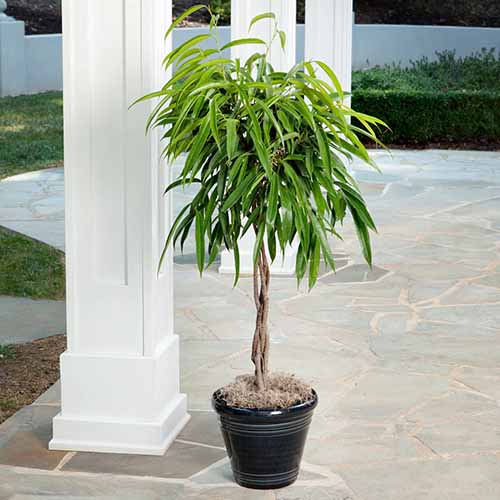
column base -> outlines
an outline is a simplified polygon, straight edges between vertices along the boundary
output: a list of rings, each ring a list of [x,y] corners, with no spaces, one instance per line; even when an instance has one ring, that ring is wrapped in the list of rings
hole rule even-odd
[[[54,437],[49,444],[49,450],[129,454],[159,456],[163,455],[191,418],[187,411],[187,399],[185,395],[180,395],[166,409],[165,413],[158,422],[132,422],[124,420],[108,421],[66,417],[61,413],[56,416],[53,421]]]
[[[190,418],[187,412],[187,397],[179,392],[179,339],[173,335],[166,339],[163,345],[154,356],[100,355],[65,353],[61,356],[61,384],[62,406],[61,413],[53,419],[53,438],[49,445],[50,450],[79,451],[152,455],[163,455]]]

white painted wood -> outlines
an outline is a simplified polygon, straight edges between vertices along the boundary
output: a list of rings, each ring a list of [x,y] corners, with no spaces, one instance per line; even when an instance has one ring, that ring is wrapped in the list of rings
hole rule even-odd
[[[64,56],[66,221],[68,348],[61,361],[62,389],[62,412],[54,421],[54,437],[50,449],[63,449],[162,454],[188,419],[185,396],[180,394],[178,340],[173,331],[173,268],[171,251],[158,274],[157,268],[164,238],[170,223],[171,206],[161,194],[167,182],[165,165],[160,163],[159,134],[145,135],[145,123],[154,103],[144,103],[128,109],[135,99],[160,87],[167,75],[162,72],[161,62],[167,48],[163,38],[171,17],[171,0],[63,0]]]
[[[231,21],[231,40],[249,37],[256,37],[270,43],[274,28],[274,22],[270,20],[262,20],[255,24],[249,32],[249,26],[252,19],[257,15],[268,12],[273,12],[277,17],[279,28],[287,33],[287,42],[286,51],[282,50],[279,39],[275,39],[270,52],[270,62],[277,70],[288,69],[295,64],[296,50],[296,0],[290,0],[242,0],[232,0],[231,9],[232,14]],[[263,48],[259,45],[239,46],[233,48],[232,53],[233,57],[238,57],[245,60],[255,52]]]
[[[250,36],[260,38],[267,42],[271,42],[275,24],[272,20],[262,20],[253,26],[250,33],[248,29],[252,19],[257,15],[268,12],[276,13],[279,29],[285,31],[287,38],[286,51],[282,50],[279,38],[274,40],[270,53],[270,61],[276,70],[288,70],[295,64],[296,52],[296,0],[232,0],[231,39],[245,38]],[[290,276],[295,274],[295,262],[298,245],[293,245],[287,249],[285,258],[278,257],[271,267],[271,274],[276,275],[286,275]],[[242,274],[253,274],[253,247],[255,243],[255,236],[249,232],[240,242],[240,265]],[[257,50],[263,50],[259,44],[254,46],[237,46],[232,48],[232,57],[240,58],[244,61]],[[224,251],[221,256],[221,265],[218,271],[224,274],[234,274],[235,270],[233,257],[230,252]]]
[[[325,62],[333,68],[345,92],[350,92],[352,81],[352,49],[353,27],[353,0],[306,0],[305,55],[305,60],[317,59]]]

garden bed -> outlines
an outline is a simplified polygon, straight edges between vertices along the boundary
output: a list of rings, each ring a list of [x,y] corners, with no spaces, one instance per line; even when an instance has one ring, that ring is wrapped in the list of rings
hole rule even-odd
[[[0,349],[0,424],[21,408],[32,403],[39,397],[59,379],[59,358],[66,348],[66,335],[59,335],[19,345],[15,345]]]

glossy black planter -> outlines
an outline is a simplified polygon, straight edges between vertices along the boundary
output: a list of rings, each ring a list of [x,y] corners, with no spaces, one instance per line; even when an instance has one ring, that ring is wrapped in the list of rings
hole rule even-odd
[[[255,410],[230,407],[220,398],[220,391],[213,394],[212,404],[219,417],[222,432],[235,480],[240,486],[256,489],[273,489],[285,487],[296,481],[313,412],[318,403],[318,395],[314,392],[314,400],[282,410]]]

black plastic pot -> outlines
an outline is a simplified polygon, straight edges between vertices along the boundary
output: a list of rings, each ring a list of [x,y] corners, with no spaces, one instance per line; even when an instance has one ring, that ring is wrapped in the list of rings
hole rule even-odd
[[[298,476],[304,448],[313,412],[318,403],[318,396],[314,391],[314,399],[306,403],[280,410],[255,410],[230,407],[221,398],[219,390],[213,394],[212,404],[219,417],[221,428],[227,451],[231,464],[235,481],[241,486],[254,489],[273,489],[285,487],[295,482]]]

